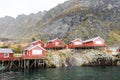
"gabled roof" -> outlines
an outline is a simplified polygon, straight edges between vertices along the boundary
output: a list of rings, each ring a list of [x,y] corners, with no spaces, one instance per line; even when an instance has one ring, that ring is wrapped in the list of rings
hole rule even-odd
[[[101,39],[104,41],[104,39],[103,39],[99,36],[91,39],[90,39],[83,41],[84,43],[87,42],[95,41],[95,40],[100,38]]]
[[[33,44],[39,41],[42,42],[41,40],[37,40],[31,43],[32,44]]]
[[[79,38],[77,38],[74,40],[70,42],[74,42],[78,40],[83,41]]]
[[[0,53],[14,53],[12,49],[6,48],[0,48]]]
[[[47,41],[50,42],[54,42],[56,40],[60,40],[57,38],[55,39]]]
[[[46,51],[45,49],[38,44],[39,45],[31,46],[25,49],[26,50],[30,50],[36,47],[38,47]]]

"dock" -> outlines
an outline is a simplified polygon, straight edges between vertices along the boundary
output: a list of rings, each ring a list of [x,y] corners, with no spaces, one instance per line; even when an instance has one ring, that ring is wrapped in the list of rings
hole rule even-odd
[[[2,67],[3,65],[4,69],[4,70],[8,70],[17,69],[34,69],[41,68],[45,67],[45,63],[44,60],[46,59],[42,58],[38,59],[40,58],[36,59],[32,58],[30,59],[24,58],[26,59],[19,57],[21,58],[15,58],[12,60],[1,60],[0,58],[0,63]]]

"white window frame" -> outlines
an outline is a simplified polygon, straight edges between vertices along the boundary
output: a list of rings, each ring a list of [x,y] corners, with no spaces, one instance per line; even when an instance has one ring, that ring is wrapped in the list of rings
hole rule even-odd
[[[58,46],[59,44],[59,42],[55,42],[55,45]]]
[[[74,45],[81,45],[83,43],[81,42],[74,42]]]
[[[95,41],[95,44],[103,44],[103,42],[99,40]]]
[[[42,50],[32,50],[32,55],[42,55]]]
[[[4,58],[9,58],[9,53],[4,53]]]

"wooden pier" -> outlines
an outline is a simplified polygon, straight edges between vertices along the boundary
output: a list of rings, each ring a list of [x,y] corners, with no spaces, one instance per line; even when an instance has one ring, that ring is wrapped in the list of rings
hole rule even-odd
[[[18,69],[34,69],[46,67],[45,66],[44,58],[40,59],[42,58],[38,59],[27,59],[15,58],[17,59],[9,60],[0,60],[1,67],[2,65],[5,69],[4,70]]]

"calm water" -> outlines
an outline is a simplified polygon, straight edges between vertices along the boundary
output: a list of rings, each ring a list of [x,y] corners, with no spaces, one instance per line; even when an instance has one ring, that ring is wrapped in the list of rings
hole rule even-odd
[[[10,71],[2,73],[0,73],[0,80],[120,80],[120,67],[70,67],[68,68],[53,68],[41,70],[37,70],[23,71]]]

